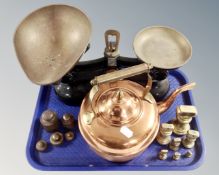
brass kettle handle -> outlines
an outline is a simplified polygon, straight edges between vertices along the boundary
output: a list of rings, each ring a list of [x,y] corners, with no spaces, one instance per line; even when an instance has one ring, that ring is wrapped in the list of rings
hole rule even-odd
[[[152,83],[153,83],[151,75],[150,75],[148,71],[147,75],[148,79],[147,78],[147,83],[145,87],[145,90],[143,94],[143,99],[145,99],[145,97],[150,91],[152,87]]]
[[[149,70],[153,68],[152,65],[151,65],[144,63],[142,64],[141,64],[127,68],[121,70],[115,71],[98,76],[97,76],[90,82],[92,86],[104,83],[109,82],[120,80],[127,78],[144,73],[148,73],[149,76]],[[150,90],[150,88],[148,87],[146,87],[146,91]],[[152,85],[152,79],[151,82],[150,81],[148,85],[149,87],[151,83]]]

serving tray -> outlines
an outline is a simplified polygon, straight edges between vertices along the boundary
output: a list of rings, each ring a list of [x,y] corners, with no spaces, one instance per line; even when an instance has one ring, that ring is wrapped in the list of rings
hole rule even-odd
[[[195,147],[192,150],[194,155],[190,158],[186,158],[182,157],[179,161],[172,160],[173,151],[169,151],[168,158],[167,160],[159,160],[157,156],[160,150],[167,147],[159,145],[155,140],[139,157],[125,163],[116,163],[110,162],[96,155],[89,147],[82,137],[76,124],[74,131],[76,138],[71,142],[65,142],[60,146],[55,147],[49,144],[48,148],[46,152],[39,152],[35,150],[35,144],[39,139],[43,139],[49,142],[50,133],[47,133],[40,124],[39,119],[42,112],[47,109],[50,109],[56,112],[60,118],[65,113],[72,113],[76,119],[80,108],[79,106],[68,106],[61,102],[57,97],[52,86],[41,86],[34,115],[29,135],[26,151],[28,162],[34,167],[41,170],[52,171],[73,171],[80,170],[78,171],[91,170],[108,170],[112,171],[117,170],[138,170],[145,171],[152,170],[156,171],[167,170],[190,170],[199,167],[203,161],[204,153],[204,146],[200,127],[198,121],[199,117],[198,116],[193,119],[191,124],[191,128],[200,131],[200,138],[197,139]],[[166,112],[161,115],[161,123],[168,122],[174,118],[177,105],[194,105],[191,91],[179,95],[173,104]],[[188,81],[185,75],[180,70],[174,70],[169,72],[170,89],[169,93],[179,86],[187,83]],[[188,150],[181,147],[179,151],[183,155]]]

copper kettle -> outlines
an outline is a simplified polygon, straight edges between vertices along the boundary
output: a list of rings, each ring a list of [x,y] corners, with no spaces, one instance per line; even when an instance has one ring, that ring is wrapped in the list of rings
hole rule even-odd
[[[91,82],[93,86],[91,90],[84,99],[81,105],[78,121],[80,131],[84,139],[95,152],[102,157],[110,161],[117,162],[124,162],[132,159],[144,151],[152,142],[155,138],[159,129],[160,119],[160,114],[167,110],[173,102],[178,94],[193,89],[195,83],[187,84],[178,88],[164,101],[157,104],[150,92],[152,81],[149,75],[149,70],[152,68],[146,64],[139,64],[141,65],[134,66],[95,77]],[[135,75],[147,72],[148,80],[146,87],[144,87],[134,82],[127,80],[121,80]]]

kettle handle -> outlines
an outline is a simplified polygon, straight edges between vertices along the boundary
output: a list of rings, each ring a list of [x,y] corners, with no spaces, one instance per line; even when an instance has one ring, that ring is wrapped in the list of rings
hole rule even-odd
[[[145,87],[144,94],[143,92],[143,97],[141,98],[145,99],[145,97],[150,91],[151,90],[153,81],[151,76],[148,71],[147,75],[148,79],[147,78],[147,83]]]
[[[90,82],[92,86],[108,82],[111,82],[124,79],[127,78],[144,73],[147,73],[149,75],[150,69],[154,68],[153,67],[153,66],[149,64],[144,63],[142,64],[141,64],[127,68],[120,70],[111,72],[98,76],[97,76]],[[148,83],[146,87],[146,92],[149,92],[150,90],[151,85],[149,84],[152,84],[152,81],[151,76],[147,76],[151,78],[147,78],[151,81],[148,81]]]

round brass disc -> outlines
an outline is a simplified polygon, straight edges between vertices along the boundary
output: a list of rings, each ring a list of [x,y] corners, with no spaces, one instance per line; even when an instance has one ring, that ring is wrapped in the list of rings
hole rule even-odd
[[[91,24],[89,20],[85,14],[78,9],[74,7],[63,5],[52,5],[50,6],[44,7],[35,11],[25,18],[18,27],[15,34],[14,39],[14,43],[17,56],[22,67],[24,71],[30,80],[35,83],[44,85],[53,83],[57,81],[63,77],[76,63],[84,52],[89,42],[91,33]]]
[[[146,28],[140,31],[136,36],[134,40],[133,47],[134,45],[134,50],[138,58],[139,58],[146,63],[153,64],[151,65],[158,68],[167,69],[171,69],[178,68],[184,65],[191,57],[192,52],[192,48],[190,43],[186,38],[185,36],[175,30],[171,28],[159,26],[154,26],[156,27],[152,27]]]

